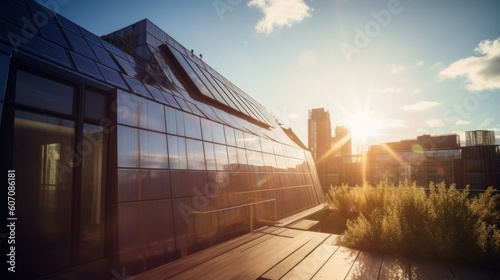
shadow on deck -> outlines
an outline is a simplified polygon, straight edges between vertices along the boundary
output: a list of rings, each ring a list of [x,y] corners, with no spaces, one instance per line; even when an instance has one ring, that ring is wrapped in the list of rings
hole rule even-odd
[[[335,245],[338,235],[289,228],[275,227],[265,227],[256,231],[205,250],[129,278],[129,280],[158,279],[458,279],[500,279],[500,273],[479,268],[427,261],[372,252],[361,251]]]

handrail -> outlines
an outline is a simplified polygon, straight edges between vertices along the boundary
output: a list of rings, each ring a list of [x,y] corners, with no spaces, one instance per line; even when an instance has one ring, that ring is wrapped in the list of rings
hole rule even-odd
[[[274,199],[267,199],[262,201],[254,202],[243,204],[238,205],[224,208],[214,209],[216,210],[204,211],[191,211],[191,213],[198,214],[209,214],[224,211],[239,208],[253,205],[265,203],[273,201],[274,202],[277,200],[273,198]]]

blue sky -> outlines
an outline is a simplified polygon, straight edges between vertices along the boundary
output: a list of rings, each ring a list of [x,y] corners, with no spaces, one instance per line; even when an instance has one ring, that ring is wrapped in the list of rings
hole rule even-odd
[[[202,54],[205,61],[253,97],[294,130],[307,146],[307,117],[309,109],[323,107],[330,112],[333,125],[344,125],[350,128],[355,139],[354,150],[358,151],[367,145],[415,137],[422,134],[438,134],[459,133],[463,142],[465,130],[494,129],[500,142],[500,1],[430,0],[212,0],[91,1],[53,0],[59,13],[98,35],[104,35],[145,18],[149,19],[189,49]],[[40,0],[42,4],[50,1]]]

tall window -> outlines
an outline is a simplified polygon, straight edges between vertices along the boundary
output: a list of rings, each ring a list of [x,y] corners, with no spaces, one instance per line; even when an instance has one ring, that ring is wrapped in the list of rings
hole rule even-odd
[[[15,109],[13,155],[13,165],[19,175],[17,193],[19,220],[19,245],[23,251],[31,253],[19,260],[26,277],[38,276],[58,271],[103,258],[105,254],[105,204],[107,132],[99,125],[101,120],[106,118],[106,95],[89,89],[82,90],[74,85],[61,82],[25,71],[19,69],[16,73]]]

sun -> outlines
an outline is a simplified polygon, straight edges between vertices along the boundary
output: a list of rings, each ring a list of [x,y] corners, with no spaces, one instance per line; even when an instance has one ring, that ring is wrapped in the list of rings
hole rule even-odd
[[[375,114],[370,112],[358,112],[351,116],[350,116],[347,122],[347,125],[351,132],[352,141],[359,145],[366,146],[370,140],[377,140],[379,131],[383,128],[383,123],[382,119]]]

